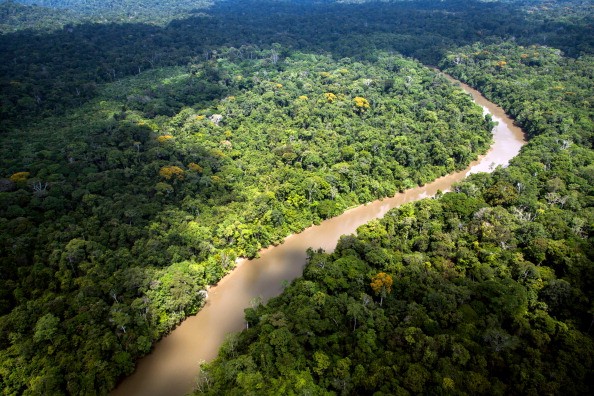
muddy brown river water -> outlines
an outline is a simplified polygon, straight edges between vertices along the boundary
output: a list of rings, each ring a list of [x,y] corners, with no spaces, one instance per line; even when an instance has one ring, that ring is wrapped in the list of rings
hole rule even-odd
[[[440,190],[444,192],[449,190],[453,184],[476,172],[489,172],[499,165],[505,166],[518,153],[525,142],[523,133],[499,107],[485,99],[480,93],[463,84],[459,83],[464,90],[472,95],[475,102],[483,107],[485,113],[489,113],[498,124],[493,131],[494,142],[489,152],[474,162],[466,170],[442,177],[424,186],[410,189],[391,198],[375,201],[349,210],[341,215],[311,227],[298,234],[287,237],[282,245],[265,249],[260,252],[260,258],[252,260],[242,260],[234,271],[221,280],[217,286],[210,289],[207,303],[199,313],[188,318],[173,331],[156,344],[152,352],[138,362],[135,372],[127,378],[112,392],[111,396],[169,396],[184,395],[192,391],[201,361],[209,361],[216,357],[217,351],[227,334],[238,331],[245,327],[243,311],[254,297],[261,297],[264,301],[281,293],[283,281],[292,280],[301,276],[305,262],[305,250],[310,247],[332,251],[341,235],[354,233],[358,227],[373,219],[384,217],[387,211],[402,204],[433,196]]]

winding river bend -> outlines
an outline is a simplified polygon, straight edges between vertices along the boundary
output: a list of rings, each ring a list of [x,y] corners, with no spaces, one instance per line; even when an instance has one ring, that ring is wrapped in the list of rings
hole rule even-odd
[[[499,107],[485,99],[478,91],[460,83],[461,88],[472,95],[475,102],[483,107],[485,113],[489,113],[498,124],[493,131],[494,143],[489,152],[463,171],[442,177],[424,186],[410,189],[391,198],[380,200],[354,208],[338,216],[311,227],[296,235],[289,236],[282,245],[261,250],[259,259],[241,261],[233,272],[220,281],[218,285],[210,289],[208,301],[197,315],[188,318],[170,334],[157,343],[152,353],[140,360],[134,373],[123,381],[110,395],[115,396],[141,396],[184,395],[192,390],[201,361],[209,361],[215,358],[219,347],[227,334],[241,330],[245,325],[243,311],[254,297],[260,297],[266,300],[281,293],[283,281],[292,280],[301,276],[305,262],[305,250],[310,247],[332,251],[341,235],[354,233],[359,226],[373,219],[383,217],[387,211],[402,204],[433,196],[439,191],[448,191],[453,184],[476,172],[489,172],[499,165],[505,165],[518,154],[525,142],[523,133]]]

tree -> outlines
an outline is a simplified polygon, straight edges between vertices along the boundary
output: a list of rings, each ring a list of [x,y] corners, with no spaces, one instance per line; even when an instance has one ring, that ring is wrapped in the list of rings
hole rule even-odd
[[[333,103],[337,98],[337,96],[333,93],[324,93],[325,97],[328,103]]]
[[[23,171],[21,172],[17,172],[10,176],[10,180],[14,183],[18,185],[22,185],[26,182],[30,175],[30,172],[27,172]]]
[[[383,303],[383,300],[387,295],[391,293],[392,290],[393,280],[391,276],[383,272],[381,272],[372,277],[371,287],[376,295],[380,296],[380,307]]]
[[[363,319],[365,311],[364,306],[355,300],[354,298],[350,297],[347,307],[347,316],[352,317],[353,319],[353,331],[355,331],[357,327],[358,320]]]
[[[178,180],[183,180],[184,178],[184,170],[177,166],[165,166],[160,169],[159,174],[159,175],[167,180],[175,179]]]
[[[40,318],[37,322],[35,326],[35,331],[33,337],[35,342],[49,341],[53,343],[53,339],[58,329],[59,319],[52,314],[48,313]]]
[[[362,97],[355,97],[353,100],[355,106],[355,110],[359,113],[363,113],[365,111],[370,108],[370,104],[368,100]]]

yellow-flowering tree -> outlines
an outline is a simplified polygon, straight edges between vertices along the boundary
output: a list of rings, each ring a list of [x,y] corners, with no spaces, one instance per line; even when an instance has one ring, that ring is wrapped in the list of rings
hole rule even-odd
[[[10,180],[15,183],[17,183],[17,184],[26,182],[30,174],[30,172],[17,172],[10,176]]]
[[[167,180],[175,179],[178,180],[183,180],[184,178],[184,170],[177,166],[165,166],[160,169],[159,174],[159,175]]]
[[[159,143],[163,143],[168,141],[173,138],[173,136],[169,134],[165,134],[167,135],[162,135],[156,138]]]
[[[333,103],[337,98],[337,96],[335,94],[331,93],[325,93],[326,101],[327,99],[328,103]]]
[[[193,162],[189,164],[188,163],[188,168],[193,171],[198,173],[202,173],[203,171],[203,167]]]
[[[393,280],[391,276],[383,272],[381,272],[372,277],[371,286],[375,294],[380,296],[380,307],[383,302],[383,298],[387,296],[392,290]]]
[[[362,97],[354,97],[353,101],[355,105],[355,110],[358,112],[363,112],[371,107],[369,103],[368,100]]]

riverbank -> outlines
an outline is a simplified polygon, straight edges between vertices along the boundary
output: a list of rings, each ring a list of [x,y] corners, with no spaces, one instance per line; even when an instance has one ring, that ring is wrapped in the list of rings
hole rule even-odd
[[[241,330],[245,325],[243,312],[254,298],[268,299],[282,292],[284,282],[300,277],[305,263],[305,250],[310,247],[332,251],[341,235],[354,233],[358,227],[374,219],[383,217],[387,211],[402,204],[433,196],[439,191],[448,191],[452,185],[472,173],[492,171],[496,166],[504,166],[517,155],[525,142],[522,132],[504,112],[501,108],[485,99],[479,92],[449,77],[462,87],[498,124],[493,131],[493,144],[487,153],[464,170],[440,178],[424,186],[411,189],[387,199],[380,200],[348,210],[341,215],[309,228],[298,234],[288,237],[283,244],[260,251],[260,258],[246,262],[220,281],[218,285],[210,289],[208,302],[198,314],[187,319],[170,334],[157,343],[152,353],[139,361],[136,371],[116,388],[111,395],[183,395],[191,390],[201,362],[213,359],[227,334]]]

